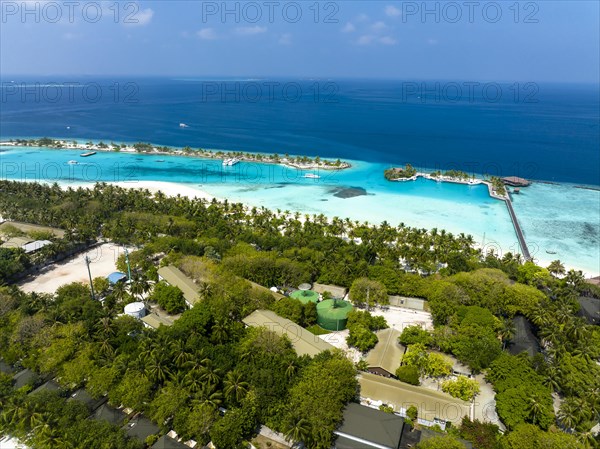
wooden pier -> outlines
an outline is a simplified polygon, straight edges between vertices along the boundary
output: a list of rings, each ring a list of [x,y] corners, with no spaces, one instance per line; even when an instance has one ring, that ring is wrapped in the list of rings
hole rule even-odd
[[[508,192],[504,200],[508,209],[519,243],[521,250],[526,261],[531,261],[532,259],[526,243],[524,237],[522,230],[518,221],[512,205],[512,201]]]

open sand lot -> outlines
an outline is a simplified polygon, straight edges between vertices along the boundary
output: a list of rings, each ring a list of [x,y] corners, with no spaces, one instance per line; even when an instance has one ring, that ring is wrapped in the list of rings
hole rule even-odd
[[[47,267],[35,278],[30,277],[20,285],[21,289],[26,292],[33,292],[54,293],[58,287],[68,283],[77,282],[89,283],[88,273],[84,259],[85,255],[89,256],[91,261],[90,268],[93,278],[98,277],[104,277],[116,270],[116,263],[118,256],[124,252],[123,247],[112,243],[105,243],[89,250],[74,257],[61,262]],[[128,248],[130,252],[134,248]]]

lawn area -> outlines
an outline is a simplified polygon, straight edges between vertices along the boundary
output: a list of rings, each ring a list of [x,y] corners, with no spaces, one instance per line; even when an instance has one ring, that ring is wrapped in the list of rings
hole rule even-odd
[[[319,325],[316,324],[306,328],[307,330],[315,335],[323,335],[331,333],[331,331],[326,330],[319,326]]]

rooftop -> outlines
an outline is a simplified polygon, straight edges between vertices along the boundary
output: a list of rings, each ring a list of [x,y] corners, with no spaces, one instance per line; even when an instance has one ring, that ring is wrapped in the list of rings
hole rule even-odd
[[[154,445],[151,446],[151,449],[189,449],[189,447],[166,435],[163,435],[156,441]]]
[[[261,327],[265,327],[270,330],[281,336],[285,335],[291,340],[292,344],[298,355],[305,355],[314,356],[324,351],[333,349],[333,346],[318,337],[290,320],[284,318],[269,310],[257,310],[242,320],[247,326]]]
[[[395,372],[400,365],[402,356],[403,356],[406,348],[397,341],[401,334],[402,333],[393,328],[389,328],[375,332],[379,340],[377,344],[367,355],[366,360],[369,368],[381,368],[395,376]]]
[[[147,418],[142,415],[138,415],[129,422],[123,428],[129,437],[136,438],[143,442],[151,435],[159,433],[160,429],[159,427]]]
[[[343,299],[347,292],[347,288],[333,285],[322,284],[316,283],[313,286],[313,290],[318,293],[322,294],[327,291],[332,294],[333,298]]]
[[[414,404],[419,410],[419,417],[432,422],[436,418],[456,424],[460,424],[463,416],[469,416],[469,403],[452,397],[448,394],[426,388],[412,385],[393,379],[368,373],[362,373],[358,376],[361,397],[382,402],[394,407],[397,412],[402,408],[406,409]]]
[[[60,385],[56,382],[54,380],[50,380],[37,387],[34,391],[33,389],[32,394],[41,392],[42,391],[59,391],[60,389]]]
[[[335,449],[364,449],[368,448],[389,449],[396,449],[399,447],[404,425],[404,419],[397,415],[374,409],[354,403],[350,403],[345,407],[342,425],[335,432],[338,437],[335,444]]]
[[[94,419],[103,420],[108,422],[114,425],[118,425],[122,424],[126,416],[124,412],[111,406],[105,403],[98,407],[92,416]]]
[[[520,315],[513,318],[513,321],[515,329],[514,337],[513,338],[508,346],[508,350],[512,355],[516,355],[522,352],[526,352],[531,357],[535,356],[540,350],[539,342],[532,330],[533,328],[532,324],[524,316]]]
[[[140,319],[146,325],[154,329],[157,329],[161,326],[159,325],[170,326],[173,324],[173,320],[168,319],[167,317],[161,316],[153,312]]]
[[[74,392],[71,396],[67,401],[77,401],[81,402],[89,408],[90,412],[93,412],[108,400],[105,398],[94,399],[86,390],[82,388]]]
[[[198,292],[198,286],[194,283],[192,279],[188,277],[176,267],[171,265],[171,266],[162,267],[158,269],[158,276],[170,285],[178,287],[183,293],[184,297],[189,304],[193,306],[200,298]]]
[[[27,237],[12,237],[8,239],[1,245],[0,246],[2,248],[21,248],[32,241],[32,239]]]
[[[26,244],[22,246],[22,248],[28,255],[28,253],[32,253],[39,250],[44,247],[49,245],[53,243],[52,242],[48,240],[37,240]]]
[[[25,369],[13,375],[14,384],[14,388],[17,389],[21,388],[27,385],[34,385],[39,378],[39,376],[33,371],[29,369]]]

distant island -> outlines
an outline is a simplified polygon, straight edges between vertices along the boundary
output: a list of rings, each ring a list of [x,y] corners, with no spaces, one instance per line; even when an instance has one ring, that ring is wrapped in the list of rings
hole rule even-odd
[[[455,170],[449,170],[442,173],[440,170],[431,173],[419,172],[411,164],[407,164],[403,167],[394,167],[384,170],[384,177],[389,181],[414,181],[421,177],[439,182],[447,182],[471,185],[487,184],[490,196],[497,199],[504,200],[508,199],[508,193],[505,184],[516,186],[527,186],[531,184],[529,181],[514,177],[501,179],[503,178],[492,176],[487,179],[480,179],[463,171]]]
[[[323,159],[318,156],[311,158],[307,156],[291,156],[287,153],[280,157],[277,153],[270,154],[235,151],[212,150],[200,148],[194,149],[188,146],[181,148],[154,145],[142,142],[131,144],[111,142],[107,144],[102,141],[96,143],[89,141],[84,144],[76,141],[60,140],[44,137],[39,139],[11,139],[0,144],[4,145],[28,147],[32,146],[59,149],[94,151],[133,152],[148,154],[175,155],[216,159],[236,158],[241,161],[279,164],[303,170],[319,169],[326,170],[339,170],[351,168],[351,164],[340,159],[334,160]]]

